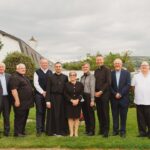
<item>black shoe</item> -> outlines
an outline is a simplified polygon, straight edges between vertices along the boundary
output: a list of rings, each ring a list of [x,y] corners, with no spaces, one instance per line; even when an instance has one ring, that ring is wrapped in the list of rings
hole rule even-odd
[[[124,133],[120,133],[120,137],[125,138],[126,136],[126,134]]]
[[[120,134],[117,132],[113,132],[112,136],[116,136]]]
[[[108,138],[108,133],[104,133],[103,136],[104,138]]]
[[[86,135],[90,136],[94,136],[96,134],[94,132],[90,132]]]
[[[42,132],[37,132],[36,135],[38,137],[40,137],[42,134]]]
[[[4,136],[8,137],[9,135],[9,133],[4,133]]]
[[[18,133],[19,134],[14,134],[14,137],[25,137],[25,135]]]
[[[147,137],[147,134],[146,133],[142,133],[142,134],[137,135],[137,137]]]
[[[84,134],[88,135],[89,131],[85,131]]]
[[[103,135],[105,133],[103,131],[99,131],[98,134],[99,135]]]

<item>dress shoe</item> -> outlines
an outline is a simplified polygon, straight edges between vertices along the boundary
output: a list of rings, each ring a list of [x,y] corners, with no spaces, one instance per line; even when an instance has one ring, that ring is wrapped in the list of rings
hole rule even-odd
[[[90,131],[86,131],[83,133],[87,135],[89,132]]]
[[[99,135],[103,135],[105,133],[103,131],[99,131],[98,134]]]
[[[40,137],[42,134],[42,132],[37,132],[36,135],[38,137]]]
[[[4,136],[8,137],[9,135],[9,133],[4,133]]]
[[[112,136],[116,136],[120,133],[117,132],[113,132]]]
[[[94,136],[95,135],[94,132],[90,132],[86,135],[90,136]]]
[[[147,134],[146,133],[142,133],[137,136],[138,137],[147,137]]]
[[[104,133],[103,136],[104,138],[108,138],[108,133]]]
[[[120,137],[125,138],[126,136],[126,134],[124,133],[120,133]]]
[[[25,135],[18,133],[19,134],[14,134],[14,137],[25,137]]]

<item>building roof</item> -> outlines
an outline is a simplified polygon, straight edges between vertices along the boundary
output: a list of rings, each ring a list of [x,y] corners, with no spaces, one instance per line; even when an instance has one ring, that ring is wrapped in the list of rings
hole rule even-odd
[[[10,38],[15,40],[18,41],[20,48],[23,53],[25,53],[28,48],[31,52],[33,55],[33,53],[37,55],[41,58],[42,58],[44,57],[40,54],[29,45],[25,42],[19,38],[13,35],[7,33],[1,30],[0,29],[0,34],[4,35],[2,36],[6,36],[10,37]],[[53,69],[54,63],[51,61],[49,61],[51,68],[52,69]],[[29,40],[35,40],[36,41],[32,35],[32,38]]]

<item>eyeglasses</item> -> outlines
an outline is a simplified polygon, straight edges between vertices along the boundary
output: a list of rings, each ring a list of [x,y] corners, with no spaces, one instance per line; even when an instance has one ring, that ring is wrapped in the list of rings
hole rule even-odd
[[[71,74],[68,76],[76,76],[76,74]]]

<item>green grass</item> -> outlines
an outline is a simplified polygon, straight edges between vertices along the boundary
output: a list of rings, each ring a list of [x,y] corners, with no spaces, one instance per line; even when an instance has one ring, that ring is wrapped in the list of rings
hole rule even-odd
[[[0,140],[0,148],[47,148],[51,147],[60,148],[76,148],[80,149],[85,148],[104,148],[109,149],[107,148],[136,149],[150,149],[150,139],[146,138],[140,138],[136,137],[138,133],[136,118],[136,113],[134,108],[130,109],[129,110],[127,124],[127,135],[125,139],[123,139],[118,136],[115,137],[111,136],[107,139],[100,137],[102,136],[96,135],[92,137],[88,137],[82,133],[84,133],[84,125],[81,125],[79,129],[79,136],[78,138],[72,137],[73,138],[67,137],[51,137],[44,135],[40,137],[36,137],[35,122],[35,108],[30,111],[29,119],[30,119],[34,120],[32,122],[28,122],[26,127],[27,135],[26,137],[22,138],[16,138],[12,136],[13,134],[13,111],[11,114],[11,136],[9,137],[2,137]],[[1,117],[0,122],[0,129],[2,132],[2,119]],[[111,124],[110,135],[112,132],[112,118],[111,120]],[[98,123],[96,123],[97,127],[96,128],[98,133]]]

